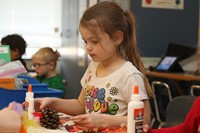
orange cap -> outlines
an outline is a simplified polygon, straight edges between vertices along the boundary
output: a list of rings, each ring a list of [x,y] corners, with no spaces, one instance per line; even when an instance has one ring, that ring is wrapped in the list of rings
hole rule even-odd
[[[28,86],[28,92],[32,92],[32,85],[30,83]]]
[[[134,90],[133,94],[139,94],[139,92],[138,85],[136,85],[134,86]]]

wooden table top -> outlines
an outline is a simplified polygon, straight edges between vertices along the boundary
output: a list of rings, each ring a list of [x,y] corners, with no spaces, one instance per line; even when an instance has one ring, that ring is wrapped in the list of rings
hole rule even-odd
[[[190,74],[182,73],[176,73],[162,72],[148,71],[145,72],[147,76],[151,76],[165,78],[177,80],[191,81],[194,80],[200,80],[200,76]]]

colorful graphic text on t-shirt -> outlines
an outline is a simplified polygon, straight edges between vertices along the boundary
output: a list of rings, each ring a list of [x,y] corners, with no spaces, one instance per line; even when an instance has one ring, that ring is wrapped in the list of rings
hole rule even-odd
[[[106,95],[105,94],[107,90],[104,88],[99,88],[92,86],[87,86],[85,90],[86,90],[86,94],[85,98],[86,108],[87,108],[89,112],[94,112],[92,111],[96,112],[101,111],[99,112],[113,115],[117,114],[117,112],[119,109],[119,108],[118,104],[114,102],[110,104],[109,105],[108,101],[111,101],[112,98],[110,96],[106,98]],[[110,92],[112,95],[116,95],[118,93],[117,88],[111,88]],[[113,91],[114,89],[114,93]]]

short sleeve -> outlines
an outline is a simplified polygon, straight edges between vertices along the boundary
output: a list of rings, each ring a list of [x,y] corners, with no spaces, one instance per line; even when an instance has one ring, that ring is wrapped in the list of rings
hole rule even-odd
[[[127,101],[128,103],[130,100],[132,99],[130,99],[133,92],[134,86],[137,85],[138,85],[139,91],[140,97],[141,95],[141,100],[149,99],[148,98],[148,97],[146,89],[144,83],[143,76],[139,73],[135,73],[131,75],[127,80],[124,86],[126,88],[124,94],[125,94],[125,98]]]

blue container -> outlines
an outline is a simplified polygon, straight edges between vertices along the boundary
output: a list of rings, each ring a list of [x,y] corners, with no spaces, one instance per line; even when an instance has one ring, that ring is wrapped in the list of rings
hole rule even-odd
[[[56,89],[52,88],[48,88],[48,84],[31,84],[32,86],[32,90],[34,93],[34,98],[43,97],[56,97],[61,98],[63,94],[63,91],[61,90]],[[28,89],[28,85],[30,84],[25,84],[24,83],[23,88],[27,90]]]
[[[25,100],[25,96],[27,91],[28,90],[24,88],[19,90],[9,90],[4,88],[0,88],[0,109],[5,108],[3,107],[7,107],[10,102],[15,101],[19,103],[23,103]],[[63,91],[61,90],[59,90],[51,88],[46,88],[46,90],[42,89],[44,90],[33,90],[34,94],[34,98],[49,97],[56,97],[61,98],[63,94]]]
[[[5,107],[7,107],[10,102],[15,101],[19,103],[23,103],[25,100],[25,96],[27,91],[26,89],[18,90],[12,90],[1,88],[0,89],[0,109],[1,109]]]
[[[21,76],[17,76],[17,78],[20,78],[28,80],[28,83],[31,84],[40,84],[40,82],[35,78],[29,76],[25,76],[19,75]]]
[[[42,84],[38,83],[40,84],[31,84],[32,85],[32,89],[33,93],[35,91],[47,91],[48,87],[48,84]],[[28,89],[28,85],[30,84],[24,84],[23,87],[23,88]]]
[[[33,84],[32,85],[32,90],[34,93],[34,98],[49,97],[56,97],[61,98],[63,94],[63,92],[64,91],[51,88],[50,87],[49,89],[47,84],[40,84],[39,81],[34,78],[27,76],[18,76],[18,78],[23,78],[27,79],[29,84]],[[19,103],[23,103],[25,100],[25,96],[27,91],[28,85],[28,84],[24,84],[22,89],[18,90],[11,90],[3,88],[0,88],[0,109],[7,107],[10,102],[15,101]]]
[[[47,90],[45,91],[33,91],[34,93],[34,98],[49,97],[56,97],[61,98],[63,94],[63,91],[61,90],[59,90],[51,88],[47,88]]]

